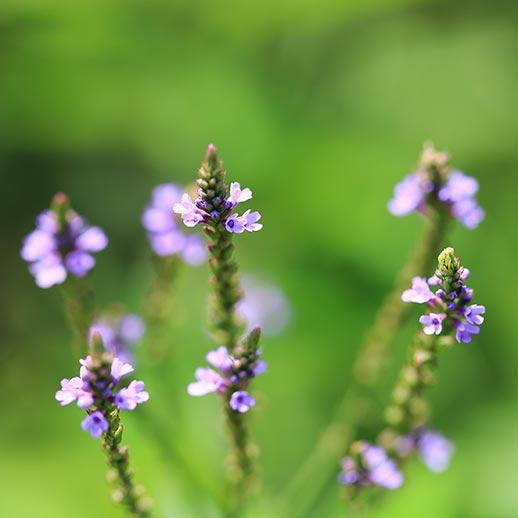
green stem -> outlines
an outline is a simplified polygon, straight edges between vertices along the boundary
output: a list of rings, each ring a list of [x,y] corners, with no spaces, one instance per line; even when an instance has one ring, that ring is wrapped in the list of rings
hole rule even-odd
[[[334,479],[331,473],[337,469],[339,458],[346,452],[348,444],[354,440],[358,424],[362,417],[361,409],[364,405],[362,388],[370,386],[379,376],[387,361],[388,345],[397,331],[404,322],[410,311],[410,305],[401,302],[401,292],[408,287],[413,276],[423,276],[429,271],[444,237],[449,217],[442,207],[429,210],[421,236],[404,266],[397,275],[394,288],[384,301],[375,318],[374,322],[359,349],[358,358],[354,365],[355,384],[348,388],[329,424],[320,435],[311,455],[307,458],[276,503],[276,509],[291,509],[292,516],[307,516],[309,509],[313,508],[322,493],[322,487]]]
[[[147,326],[146,341],[148,345],[147,350],[149,350],[154,360],[158,361],[163,359],[170,347],[171,338],[168,328],[168,324],[172,311],[172,287],[174,282],[177,277],[180,265],[180,259],[176,256],[161,257],[153,254],[151,258],[154,272],[154,278],[148,296],[145,313]]]
[[[78,349],[83,353],[87,351],[88,347],[88,333],[95,317],[95,308],[93,292],[87,279],[79,278],[69,275],[65,283],[61,285],[61,292],[63,297],[65,310],[72,330],[74,334],[74,341]]]

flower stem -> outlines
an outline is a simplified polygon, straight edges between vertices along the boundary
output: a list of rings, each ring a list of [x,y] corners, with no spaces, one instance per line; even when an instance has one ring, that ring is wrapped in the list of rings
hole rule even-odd
[[[284,509],[296,502],[301,517],[307,514],[324,492],[322,487],[334,480],[332,473],[336,468],[340,456],[344,454],[349,443],[354,440],[357,428],[362,417],[362,409],[365,405],[363,390],[373,384],[378,378],[387,361],[388,345],[410,312],[410,308],[401,301],[401,293],[410,283],[411,277],[425,274],[433,263],[446,231],[449,219],[448,215],[442,207],[438,206],[428,210],[421,236],[403,267],[397,275],[394,288],[385,299],[377,313],[373,324],[359,348],[358,356],[354,366],[354,384],[347,389],[335,412],[331,421],[318,438],[313,452],[299,469],[277,502],[279,509]]]
[[[239,353],[239,339],[242,332],[242,327],[237,318],[235,308],[241,297],[237,263],[233,257],[234,249],[232,235],[225,229],[223,216],[207,220],[203,227],[208,239],[209,263],[212,273],[210,281],[212,292],[209,318],[213,333],[215,345],[225,344],[232,355]],[[224,409],[233,447],[231,452],[229,477],[232,484],[231,506],[233,514],[240,513],[251,484],[254,469],[246,417],[232,409],[229,404],[230,391],[228,391],[224,400]],[[206,157],[199,171],[198,184],[205,211],[212,214],[225,214],[225,203],[229,190],[225,180],[225,172],[217,157],[215,147],[209,146]]]
[[[153,254],[151,258],[154,272],[154,276],[147,300],[146,309],[147,337],[148,348],[154,360],[158,361],[163,359],[170,347],[170,334],[167,329],[169,319],[172,313],[172,298],[171,293],[173,284],[177,277],[180,265],[180,261],[177,256],[173,256],[161,257]]]
[[[95,308],[93,291],[87,279],[69,276],[64,284],[61,285],[61,292],[64,302],[65,311],[67,315],[71,328],[74,333],[74,341],[78,349],[83,353],[88,350],[88,332],[95,318]]]

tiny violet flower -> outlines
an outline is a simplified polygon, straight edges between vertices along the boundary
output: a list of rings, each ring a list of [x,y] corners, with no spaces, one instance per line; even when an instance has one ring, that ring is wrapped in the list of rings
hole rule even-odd
[[[213,351],[208,352],[206,356],[206,361],[210,364],[222,371],[225,372],[231,369],[233,364],[233,360],[225,346],[220,346],[219,348]]]
[[[135,409],[137,405],[145,402],[149,400],[149,393],[145,391],[145,384],[141,381],[132,381],[128,387],[120,390],[115,397],[115,403],[120,409],[133,410]]]
[[[390,212],[396,216],[403,216],[411,212],[418,210],[422,204],[426,195],[432,188],[431,182],[422,180],[417,174],[411,174],[396,185],[393,198],[389,202],[388,207]]]
[[[427,282],[424,278],[420,277],[414,277],[412,280],[412,287],[404,291],[401,297],[402,301],[407,302],[411,302],[420,304],[425,303],[432,299],[434,295],[431,291]]]
[[[95,411],[89,415],[83,420],[81,424],[81,428],[85,431],[89,432],[93,438],[97,438],[107,431],[109,427],[109,423],[104,416],[101,411]]]
[[[93,404],[93,396],[88,390],[87,386],[81,377],[74,377],[69,380],[65,378],[61,382],[61,390],[57,391],[55,396],[57,401],[63,406],[67,405],[77,400],[77,406],[82,409],[86,409]]]
[[[207,394],[220,391],[226,389],[226,381],[216,372],[212,369],[199,367],[195,372],[195,377],[197,381],[189,384],[187,388],[188,394],[192,396],[203,396]]]
[[[424,427],[420,427],[405,435],[400,436],[395,440],[394,448],[397,454],[402,458],[407,458],[414,452],[416,452],[425,465],[433,472],[443,472],[448,468],[454,451],[454,447],[452,443],[438,431],[429,429]]]
[[[180,215],[184,223],[188,227],[193,227],[203,222],[205,214],[198,207],[192,200],[190,196],[186,193],[182,194],[181,203],[177,203],[173,206],[173,210],[175,213]]]
[[[107,246],[108,240],[101,228],[88,226],[83,219],[74,212],[69,206],[68,198],[62,194],[57,194],[53,201],[53,209],[42,212],[36,219],[36,229],[25,237],[21,251],[22,258],[29,263],[29,269],[39,287],[46,288],[63,283],[69,274],[78,277],[84,277],[95,265],[95,259],[91,254],[101,251]]]
[[[480,305],[473,304],[465,308],[464,315],[469,324],[477,325],[481,325],[484,321],[484,317],[482,316],[486,310],[484,306]]]
[[[154,252],[160,257],[178,255],[186,262],[194,266],[201,264],[205,259],[206,253],[202,239],[197,235],[184,233],[179,227],[173,213],[174,207],[178,206],[181,215],[187,218],[188,222],[187,226],[193,226],[204,219],[200,209],[193,209],[192,200],[187,196],[183,205],[182,189],[174,184],[163,184],[156,187],[153,191],[150,203],[146,207],[142,215],[141,221],[148,234],[149,241]]]
[[[420,316],[419,322],[424,326],[423,330],[425,334],[430,335],[434,334],[439,335],[442,330],[442,323],[446,316],[445,314],[441,313],[438,314],[434,313],[428,313],[430,314]]]
[[[231,182],[230,187],[230,195],[226,202],[230,203],[231,207],[235,207],[240,203],[250,200],[252,197],[252,191],[248,188],[241,189],[240,183],[236,182]]]
[[[245,413],[256,404],[255,399],[248,392],[244,391],[238,391],[233,393],[230,399],[229,404],[232,409],[236,411],[241,413]]]
[[[456,340],[460,343],[470,343],[472,340],[472,335],[480,334],[480,328],[475,325],[472,325],[468,323],[458,323],[456,327]]]
[[[118,381],[123,377],[133,372],[134,370],[133,366],[128,363],[124,363],[120,360],[118,358],[114,358],[111,367],[111,375],[114,380]]]
[[[225,222],[225,227],[227,231],[231,233],[235,233],[239,234],[245,232],[245,222],[242,217],[240,217],[236,214],[232,214]]]

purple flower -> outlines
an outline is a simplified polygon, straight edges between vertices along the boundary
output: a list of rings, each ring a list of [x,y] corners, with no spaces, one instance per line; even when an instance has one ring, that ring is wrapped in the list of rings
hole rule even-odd
[[[124,363],[120,360],[118,358],[114,358],[112,362],[111,369],[111,375],[114,380],[118,382],[122,377],[126,376],[134,371],[133,366],[128,363]]]
[[[419,452],[419,455],[424,463],[431,471],[438,472],[443,472],[448,468],[454,449],[452,443],[439,433],[435,431],[427,430],[417,439],[417,448]]]
[[[240,203],[250,200],[252,197],[252,192],[249,188],[241,189],[240,183],[236,182],[232,182],[230,186],[230,195],[227,200],[231,207],[235,207]]]
[[[474,178],[466,175],[459,171],[452,171],[445,184],[439,189],[438,196],[439,200],[445,202],[452,202],[454,203],[463,200],[474,197],[478,191],[479,186],[477,180]]]
[[[342,471],[339,476],[339,482],[346,485],[358,485],[364,487],[375,485],[381,487],[392,490],[399,488],[403,482],[403,476],[392,459],[388,457],[384,449],[380,447],[367,443],[357,443],[360,448],[359,450],[360,454],[357,462],[351,457],[344,458],[342,462]]]
[[[133,351],[136,345],[142,338],[145,332],[145,325],[142,319],[138,316],[134,314],[127,314],[117,319],[112,319],[108,317],[101,318],[92,325],[101,335],[106,350],[123,362],[129,362],[133,360]]]
[[[393,198],[389,202],[388,207],[390,212],[396,216],[403,216],[418,209],[422,204],[427,193],[431,192],[432,186],[431,182],[422,179],[421,177],[416,174],[410,174],[403,180],[396,185]]]
[[[105,418],[101,411],[97,410],[89,415],[82,421],[81,426],[83,430],[89,432],[94,439],[99,437],[108,430],[109,426],[108,422]]]
[[[476,228],[485,217],[485,212],[477,203],[474,199],[465,199],[454,203],[452,206],[452,213],[466,228],[472,229]]]
[[[137,380],[131,382],[129,386],[120,390],[115,397],[115,403],[120,409],[133,410],[135,409],[137,405],[145,402],[149,400],[149,393],[145,389],[145,385],[143,381],[135,381]]]
[[[485,306],[473,304],[474,305],[467,306],[464,310],[464,315],[468,323],[474,325],[481,325],[484,321],[484,317],[482,316],[485,312],[486,309]]]
[[[95,266],[95,260],[91,254],[102,250],[108,245],[108,239],[100,228],[87,226],[83,219],[70,209],[65,212],[64,221],[59,221],[56,213],[51,210],[44,211],[36,218],[36,229],[25,238],[21,251],[22,258],[30,264],[29,269],[39,287],[48,288],[54,285],[63,283],[69,273],[77,277],[83,277]],[[57,195],[55,199],[59,199],[61,203],[65,203],[66,198]]]
[[[173,207],[178,206],[181,211],[187,211],[187,206],[183,206],[183,201],[181,188],[174,184],[161,184],[153,190],[151,202],[146,207],[142,215],[142,223],[147,231],[152,249],[158,256],[166,256],[178,254],[190,265],[199,265],[204,261],[206,254],[202,239],[198,236],[191,234],[184,234],[178,226],[173,214]],[[203,221],[203,216],[200,210],[196,208],[196,214],[201,218],[198,222]],[[186,216],[189,222],[188,226],[194,226],[192,217]],[[191,210],[193,205],[191,200],[189,207]]]
[[[174,205],[173,210],[175,213],[180,215],[184,223],[188,227],[193,227],[201,223],[204,219],[204,214],[196,205],[188,194],[184,193],[181,198],[181,202]]]
[[[188,394],[192,396],[202,396],[210,393],[223,391],[226,389],[227,383],[219,374],[212,369],[208,368],[198,368],[195,372],[195,377],[197,381],[188,385],[187,390]]]
[[[251,407],[255,406],[255,399],[248,392],[244,391],[237,391],[232,394],[229,403],[231,408],[236,411],[242,413],[246,413]]]
[[[403,292],[401,297],[402,301],[407,302],[412,302],[421,304],[430,301],[434,296],[430,289],[426,279],[419,277],[414,277],[412,280],[412,287],[408,289]]]
[[[227,372],[232,368],[233,364],[233,358],[229,354],[227,348],[224,346],[220,346],[219,348],[213,351],[208,352],[206,356],[207,362],[223,372]]]
[[[253,232],[261,230],[263,228],[263,224],[257,223],[261,217],[260,213],[256,211],[252,212],[248,209],[241,217],[236,214],[232,214],[226,221],[225,226],[228,232],[235,233],[243,233],[245,230],[249,232]]]
[[[267,363],[263,360],[258,360],[252,370],[254,376],[257,376],[267,372]]]
[[[77,400],[77,405],[79,408],[86,409],[93,404],[93,395],[88,390],[87,384],[79,376],[69,379],[64,378],[61,382],[61,390],[57,391],[55,395],[56,400],[63,406],[67,405]]]
[[[456,325],[456,340],[460,343],[470,343],[472,340],[472,335],[480,333],[480,328],[474,325],[467,323],[458,322]]]
[[[446,314],[442,313],[428,313],[430,314],[420,316],[419,322],[425,326],[423,330],[425,334],[430,335],[434,334],[439,335],[442,330],[442,321],[446,318]]]

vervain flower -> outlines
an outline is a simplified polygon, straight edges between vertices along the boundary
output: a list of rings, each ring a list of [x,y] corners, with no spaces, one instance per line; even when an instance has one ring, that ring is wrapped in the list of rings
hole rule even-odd
[[[68,274],[78,277],[83,277],[95,266],[95,259],[91,254],[102,250],[108,245],[108,239],[100,228],[87,225],[84,219],[71,209],[67,197],[63,194],[58,194],[53,198],[52,208],[41,213],[36,220],[36,229],[25,237],[21,251],[22,258],[30,264],[29,269],[39,287],[48,288],[54,285],[63,283],[66,279]]]
[[[263,225],[257,222],[262,218],[260,212],[247,210],[240,216],[236,213],[232,211],[241,203],[252,199],[252,191],[248,188],[242,188],[238,182],[231,182],[227,199],[212,199],[213,208],[209,208],[203,198],[203,188],[200,187],[198,198],[193,201],[188,194],[183,194],[181,201],[174,204],[173,208],[174,212],[180,215],[185,225],[189,227],[193,227],[197,225],[210,220],[223,223],[226,230],[231,233],[255,232],[262,229]]]
[[[438,202],[447,206],[451,214],[462,224],[468,228],[472,229],[477,227],[484,217],[484,212],[477,203],[475,197],[478,191],[478,184],[477,180],[457,170],[451,170],[448,166],[448,156],[444,153],[438,153],[431,146],[424,150],[418,170],[409,175],[402,181],[396,185],[393,198],[389,201],[388,208],[393,215],[403,216],[412,212],[425,212],[428,205]]]
[[[471,342],[472,336],[480,333],[479,327],[484,321],[484,315],[486,310],[484,306],[470,303],[473,297],[473,290],[467,287],[465,282],[469,276],[469,271],[461,266],[452,248],[447,248],[439,255],[439,267],[433,276],[428,280],[417,277],[412,280],[412,288],[403,292],[401,299],[406,302],[427,303],[429,312],[421,316],[419,320],[423,325],[425,334],[449,334],[455,330],[455,337],[458,342],[467,343]],[[430,286],[434,287],[435,293],[431,292]],[[442,332],[445,327],[446,333]]]
[[[230,354],[224,345],[206,354],[206,361],[219,371],[219,373],[210,368],[199,367],[195,372],[196,381],[188,385],[187,390],[191,396],[201,396],[211,393],[217,393],[229,396],[229,405],[235,411],[242,413],[246,412],[255,405],[255,399],[245,390],[253,377],[266,372],[266,362],[259,360],[260,350],[255,351],[251,356],[236,358]]]
[[[173,207],[179,205],[184,212],[182,217],[190,210],[195,209],[191,216],[185,216],[188,222],[187,226],[193,226],[203,220],[186,193],[182,198],[182,189],[174,184],[163,184],[156,187],[153,191],[151,201],[146,207],[142,215],[142,223],[147,231],[151,247],[158,256],[168,256],[176,254],[191,265],[199,265],[205,260],[206,254],[204,244],[200,237],[194,234],[186,234],[178,225],[173,213]]]
[[[377,486],[392,490],[398,489],[403,484],[403,476],[397,467],[395,461],[391,459],[383,448],[371,444],[363,441],[360,441],[352,445],[351,449],[352,455],[344,458],[342,461],[342,470],[339,476],[339,483],[346,485],[355,485],[360,487]]]
[[[132,373],[134,369],[131,365],[120,360],[105,352],[99,359],[89,356],[81,360],[80,376],[70,379],[62,379],[61,384],[61,390],[56,392],[56,400],[62,405],[67,405],[75,401],[80,408],[88,411],[89,415],[82,423],[82,428],[94,437],[98,437],[107,430],[107,412],[112,407],[127,410],[134,410],[138,404],[146,402],[149,398],[149,394],[145,390],[144,381],[132,381],[127,388],[118,386],[122,378]]]
[[[442,472],[447,469],[454,451],[454,448],[451,442],[439,432],[423,427],[414,430],[409,434],[397,438],[395,444],[395,450],[401,458],[408,457],[412,452],[416,451],[424,464],[433,472]]]
[[[128,362],[133,361],[134,351],[135,347],[144,335],[146,327],[143,321],[138,315],[132,314],[126,314],[118,318],[112,318],[108,316],[98,319],[92,326],[100,332],[106,350],[115,357],[124,362]]]

